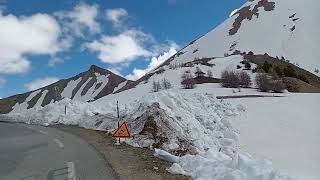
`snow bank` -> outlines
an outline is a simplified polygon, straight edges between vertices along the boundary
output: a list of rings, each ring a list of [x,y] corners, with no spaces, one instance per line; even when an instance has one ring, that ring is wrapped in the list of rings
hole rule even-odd
[[[162,150],[156,149],[154,155],[159,158],[175,163],[167,170],[171,173],[176,174],[180,174],[190,176],[196,180],[206,180],[210,179],[219,180],[298,180],[298,178],[288,176],[280,173],[276,171],[272,168],[272,162],[265,160],[257,160],[253,159],[250,155],[246,154],[237,154],[232,158],[224,153],[211,150],[208,150],[207,152],[196,155],[187,155],[180,157],[175,156]]]
[[[50,125],[56,124],[77,125],[81,125],[81,123],[85,123],[85,119],[94,115],[103,113],[105,114],[107,113],[100,108],[92,105],[92,104],[84,102],[74,101],[71,100],[67,98],[58,102],[42,107],[33,108],[31,109],[18,112],[14,112],[7,115],[13,121],[20,122],[24,122],[29,124]]]
[[[144,126],[150,117],[151,115],[158,128],[158,135],[163,135],[169,140],[163,143],[162,148],[171,151],[180,147],[178,146],[186,146],[182,149],[197,153],[212,148],[218,151],[219,149],[232,154],[236,151],[236,147],[238,143],[238,135],[231,125],[231,123],[228,118],[239,114],[243,107],[232,106],[232,105],[221,101],[210,95],[197,93],[180,92],[174,91],[163,91],[156,93],[151,93],[125,106],[124,114],[127,114],[127,121],[131,130],[133,131],[133,134],[138,134],[143,130]],[[138,128],[136,124],[141,124]]]
[[[174,163],[168,171],[172,173],[188,175],[197,180],[207,179],[228,180],[295,180],[288,176],[282,175],[273,169],[271,162],[264,160],[255,160],[250,156],[246,154],[238,154],[238,133],[233,127],[230,120],[246,109],[240,105],[233,105],[221,100],[216,99],[213,95],[178,89],[173,89],[168,91],[161,91],[157,93],[147,93],[140,98],[121,104],[120,109],[121,116],[128,124],[130,131],[135,137],[129,140],[124,140],[129,144],[139,147],[158,147],[165,150],[155,149],[155,156],[161,159]],[[116,104],[106,101],[101,100],[91,103],[75,102],[68,99],[66,99],[47,106],[9,114],[9,117],[16,121],[42,125],[55,124],[59,123],[77,125],[88,128],[112,131],[116,128],[117,120],[114,116],[116,115]],[[67,107],[67,114],[65,114],[65,107]]]

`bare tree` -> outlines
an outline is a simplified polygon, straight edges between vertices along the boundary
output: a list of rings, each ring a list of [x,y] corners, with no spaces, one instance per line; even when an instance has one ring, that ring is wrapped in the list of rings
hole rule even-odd
[[[211,78],[213,77],[213,74],[211,70],[208,70],[207,72],[207,76]]]
[[[164,89],[168,89],[172,88],[172,86],[169,80],[165,78],[162,80],[162,86]]]
[[[265,74],[257,74],[256,78],[255,80],[259,90],[263,92],[266,92],[270,90],[270,81],[269,77]]]
[[[271,91],[274,92],[279,93],[283,92],[283,91],[286,87],[283,81],[280,79],[274,77],[272,78],[269,77],[265,74],[258,74],[256,77],[256,83],[260,91],[265,92]]]
[[[221,79],[221,83],[222,87],[232,88],[236,88],[240,87],[240,83],[239,76],[237,75],[238,74],[232,71],[228,71],[226,70],[222,72]]]
[[[161,88],[160,82],[158,81],[153,81],[152,90],[154,92],[158,92]]]
[[[189,73],[191,72],[187,70],[182,74],[181,79],[182,79],[181,83],[185,89],[193,89],[195,86],[195,82],[193,77],[191,73]]]
[[[282,80],[278,79],[276,80],[275,80],[271,82],[271,90],[276,93],[282,93],[286,87],[285,86],[285,85]]]
[[[240,83],[239,81],[240,87],[245,88],[247,88],[251,86],[252,84],[251,78],[247,72],[240,72],[239,74],[238,72],[239,79]]]
[[[195,74],[197,78],[201,78],[202,77],[206,74],[203,72],[202,71],[200,68],[201,67],[196,67],[196,69]]]

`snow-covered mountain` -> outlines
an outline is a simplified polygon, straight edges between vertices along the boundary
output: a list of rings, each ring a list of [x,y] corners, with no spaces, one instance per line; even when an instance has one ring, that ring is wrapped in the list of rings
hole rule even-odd
[[[66,98],[71,99],[76,101],[80,101],[84,102],[91,101],[98,99],[107,95],[126,85],[129,81],[124,78],[114,74],[111,72],[94,65],[92,65],[88,71],[79,74],[75,76],[68,79],[64,79],[52,84],[42,88],[29,92],[22,94],[15,95],[10,97],[6,98],[0,100],[0,113],[17,112],[32,108],[36,108],[41,106],[45,106],[47,105]]]
[[[282,57],[294,63],[298,63],[301,67],[311,72],[320,68],[320,47],[318,43],[320,40],[319,32],[320,26],[320,22],[318,19],[320,16],[319,6],[320,8],[320,1],[316,0],[256,0],[249,1],[242,6],[235,14],[209,33],[194,41],[182,51],[180,56],[174,60],[179,61],[189,61],[197,57],[221,57],[227,54],[231,54],[237,50],[241,52],[248,52],[252,51],[255,54],[262,54],[267,53],[273,57]]]

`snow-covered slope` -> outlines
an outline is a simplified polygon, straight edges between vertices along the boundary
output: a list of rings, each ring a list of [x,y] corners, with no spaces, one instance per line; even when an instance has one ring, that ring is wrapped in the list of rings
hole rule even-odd
[[[32,108],[41,107],[66,98],[74,100],[83,102],[96,100],[109,94],[120,88],[130,81],[128,81],[124,78],[114,74],[109,71],[93,65],[89,70],[78,75],[68,79],[64,79],[50,85],[31,92],[20,94],[6,98],[0,100],[0,113],[17,112]]]
[[[285,98],[243,99],[237,99],[229,100],[230,103],[241,103],[248,109],[247,113],[237,116],[234,121],[234,126],[240,130],[240,144],[242,151],[246,151],[256,158],[265,158],[271,160],[276,168],[284,171],[289,174],[296,175],[306,180],[318,180],[320,176],[320,156],[319,152],[320,146],[320,123],[319,119],[320,115],[319,109],[320,99],[320,94],[287,94]]]
[[[320,38],[319,34],[320,30],[320,20],[319,22],[320,13],[319,9],[320,5],[320,1],[316,0],[254,0],[246,3],[231,17],[224,22],[219,26],[200,38],[194,41],[180,52],[179,56],[175,56],[172,60],[179,63],[193,60],[194,58],[213,57],[222,57],[228,54],[232,54],[236,50],[247,53],[251,51],[255,54],[262,54],[267,53],[271,56],[280,58],[282,57],[294,63],[298,63],[302,68],[319,75],[313,71],[320,68],[320,48],[319,44]]]

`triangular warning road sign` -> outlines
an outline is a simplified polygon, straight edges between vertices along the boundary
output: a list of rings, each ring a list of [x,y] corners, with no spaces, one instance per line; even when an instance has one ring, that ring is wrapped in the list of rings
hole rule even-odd
[[[112,136],[112,137],[117,138],[130,138],[131,136],[127,126],[126,122],[123,122],[120,126],[115,132]]]

